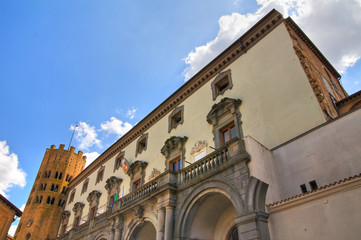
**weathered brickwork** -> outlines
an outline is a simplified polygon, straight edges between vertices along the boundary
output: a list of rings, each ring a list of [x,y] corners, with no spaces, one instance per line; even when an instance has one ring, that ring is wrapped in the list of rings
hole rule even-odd
[[[65,202],[67,201],[67,188],[69,181],[80,173],[84,167],[86,158],[81,151],[74,153],[75,148],[71,147],[69,151],[64,149],[64,145],[61,145],[57,150],[53,144],[51,148],[46,150],[45,154],[31,192],[28,201],[14,237],[16,239],[51,239],[56,237],[60,222],[60,216],[64,209]]]
[[[11,224],[14,220],[15,215],[19,217],[22,215],[22,212],[15,206],[3,196],[0,193],[0,239],[5,239],[7,236],[7,234],[11,225]]]

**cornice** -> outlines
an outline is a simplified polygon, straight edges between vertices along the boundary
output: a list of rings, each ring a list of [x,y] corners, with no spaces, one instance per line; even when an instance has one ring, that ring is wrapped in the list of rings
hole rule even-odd
[[[171,111],[206,83],[222,71],[242,55],[246,53],[250,49],[258,42],[280,24],[284,21],[282,15],[274,9],[273,9],[250,29],[196,74],[169,97],[151,112],[142,120],[106,150],[92,163],[88,167],[69,183],[69,187],[72,188],[93,172],[99,167],[144,133],[159,120]]]
[[[2,195],[0,193],[0,202],[1,200],[4,204],[5,205],[13,211],[14,211],[16,216],[21,217],[22,215],[22,211],[20,210],[7,199]]]
[[[359,188],[361,185],[361,174],[352,176],[327,185],[323,186],[312,191],[297,195],[291,197],[286,199],[282,200],[269,204],[267,204],[267,208],[270,213],[281,211],[288,208],[305,203],[306,202],[311,201],[315,199],[319,199],[321,197],[333,194],[348,189]]]
[[[296,33],[309,48],[319,59],[331,72],[338,80],[342,77],[341,76],[337,71],[313,43],[307,36],[299,27],[290,17],[289,17],[285,19],[285,23]]]
[[[361,98],[361,91],[359,91],[355,93],[343,99],[342,99],[335,104],[339,107],[343,105],[349,101],[356,99]]]

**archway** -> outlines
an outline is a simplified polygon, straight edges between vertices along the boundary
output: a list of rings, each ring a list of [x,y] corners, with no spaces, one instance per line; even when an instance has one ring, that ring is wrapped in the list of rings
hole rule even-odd
[[[155,240],[156,238],[156,230],[154,226],[151,222],[147,221],[145,221],[137,226],[133,231],[129,239],[130,240]]]
[[[234,219],[236,216],[236,212],[234,207],[231,201],[226,196],[219,192],[209,192],[196,200],[190,208],[186,217],[185,226],[183,236],[190,239],[223,239],[238,240],[238,233],[234,234],[235,224]]]

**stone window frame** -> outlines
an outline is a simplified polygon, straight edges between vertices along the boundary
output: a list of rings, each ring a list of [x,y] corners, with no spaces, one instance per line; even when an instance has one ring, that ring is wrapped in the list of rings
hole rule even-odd
[[[71,210],[74,212],[73,227],[74,228],[75,228],[81,225],[81,220],[83,209],[85,205],[85,204],[80,202],[76,202],[74,205],[73,209]],[[77,221],[78,218],[78,223]]]
[[[122,167],[121,164],[121,162],[125,155],[125,153],[126,152],[122,151],[116,156],[114,164],[114,168],[113,172],[114,172],[120,168]]]
[[[66,233],[66,230],[69,220],[71,214],[70,211],[67,210],[62,212],[60,220],[61,224],[60,223],[61,228],[60,233],[62,235]]]
[[[182,125],[184,121],[184,105],[183,105],[175,108],[169,116],[168,119],[168,133],[169,133],[173,130],[171,129],[176,129],[178,125]],[[174,117],[178,115],[179,113],[181,118],[179,122],[174,122]]]
[[[185,156],[185,144],[188,138],[187,136],[181,137],[177,136],[173,136],[171,137],[165,141],[164,145],[161,149],[161,153],[165,156],[165,170],[172,170],[172,164],[176,159],[180,158],[180,169],[184,168]]]
[[[81,195],[86,192],[87,192],[87,190],[89,186],[89,178],[86,178],[83,183],[81,193]]]
[[[68,204],[69,204],[74,201],[76,190],[75,188],[69,195],[69,200]]]
[[[241,125],[241,114],[239,108],[242,102],[240,99],[234,99],[225,97],[218,103],[213,105],[211,109],[206,118],[208,123],[213,125],[213,129],[212,130],[214,138],[213,139],[215,144],[215,148],[217,149],[223,146],[222,141],[221,134],[221,130],[233,122],[235,126],[236,137],[242,140],[243,136]]]
[[[147,133],[143,134],[141,134],[143,135],[139,137],[136,143],[136,151],[135,155],[137,158],[137,155],[146,150],[148,145],[148,140],[149,134]],[[145,142],[145,146],[141,148],[140,149],[140,144],[142,143]]]
[[[108,195],[107,202],[107,208],[113,208],[110,206],[113,202],[111,198],[113,196],[114,196],[116,193],[118,198],[119,196],[120,190],[120,186],[123,180],[122,178],[119,178],[115,176],[110,176],[106,181],[106,185],[104,186],[107,191]]]
[[[99,183],[103,180],[105,173],[105,165],[104,165],[102,166],[101,166],[97,172],[96,182],[95,185]],[[100,175],[101,173],[101,177]]]
[[[219,95],[223,95],[225,91],[229,90],[227,89],[232,89],[233,85],[231,73],[231,69],[229,69],[225,71],[218,74],[218,76],[213,80],[211,84],[212,92],[212,96],[213,100],[217,100],[216,99]],[[228,81],[228,86],[223,89],[220,92],[218,89],[219,83],[220,83],[225,80],[226,78]]]
[[[134,190],[134,183],[139,180],[140,180],[140,186],[142,186],[145,182],[145,170],[148,164],[147,162],[139,160],[137,160],[131,164],[127,173],[130,178],[130,187],[129,192],[132,192],[136,190],[135,188]]]
[[[99,204],[99,200],[101,196],[102,193],[100,191],[94,190],[91,192],[90,192],[87,198],[88,204],[89,202],[89,207],[88,220],[90,220],[95,217],[96,217]],[[94,215],[92,215],[92,211],[94,208]]]

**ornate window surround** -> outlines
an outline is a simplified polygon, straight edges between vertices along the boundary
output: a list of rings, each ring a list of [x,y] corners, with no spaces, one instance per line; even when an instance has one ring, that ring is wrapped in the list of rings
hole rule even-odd
[[[206,118],[208,123],[213,125],[213,129],[212,131],[214,136],[215,148],[219,148],[222,147],[222,143],[221,130],[225,127],[233,122],[235,126],[236,130],[236,135],[240,140],[243,136],[241,126],[241,114],[239,110],[239,106],[241,105],[242,101],[239,99],[234,99],[225,97],[218,103],[213,105],[211,109]]]
[[[109,208],[112,203],[111,195],[112,196],[114,196],[114,194],[117,194],[118,198],[119,196],[120,190],[120,186],[123,180],[123,179],[115,177],[116,176],[110,176],[106,181],[105,189],[107,190],[108,196],[108,200],[107,205]]]
[[[232,89],[233,86],[231,74],[231,69],[229,69],[225,71],[218,74],[218,76],[214,79],[212,83],[211,82],[212,94],[212,95],[214,101],[219,95],[223,95],[226,90],[231,89]],[[225,80],[228,81],[228,86],[223,89],[220,92],[218,88],[218,84]]]
[[[184,107],[183,105],[175,108],[169,116],[168,119],[168,132],[169,134],[172,130],[173,129],[177,128],[177,126],[183,124],[184,120]],[[176,123],[174,117],[179,114],[180,114],[180,121]]]
[[[81,223],[81,218],[84,206],[85,206],[85,204],[80,202],[76,202],[78,203],[75,203],[73,209],[72,209],[74,213],[74,215],[73,228],[79,226]],[[77,218],[79,218],[79,222],[77,222]]]
[[[182,137],[177,136],[173,136],[166,140],[164,145],[161,150],[161,152],[165,157],[166,158],[165,163],[165,170],[172,170],[171,165],[172,162],[178,158],[180,158],[180,169],[184,168],[185,152],[185,142],[186,142],[188,138],[186,136]]]
[[[64,211],[63,213],[62,211],[61,218],[61,234],[64,234],[66,232],[66,228],[68,224],[69,219],[71,214],[70,211]]]
[[[136,151],[135,156],[136,156],[141,153],[141,152],[146,150],[148,145],[148,133],[144,133],[146,134],[141,134],[143,135],[139,137],[136,143]],[[144,146],[140,148],[140,144],[142,143],[145,142],[145,146]]]
[[[94,191],[90,192],[87,198],[88,204],[89,202],[89,207],[88,220],[89,220],[94,217],[95,217],[98,209],[99,201],[100,197],[102,193],[96,190],[92,190]],[[95,208],[95,212],[93,216],[92,215],[92,209]]]
[[[130,192],[135,191],[133,183],[136,181],[140,180],[140,185],[143,185],[145,181],[145,168],[147,167],[148,163],[144,161],[138,160],[131,164],[127,173],[130,177]]]

